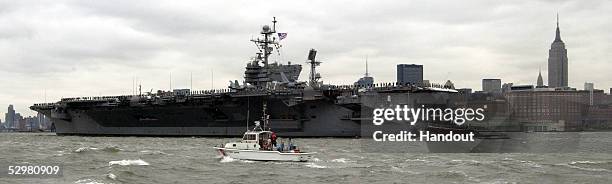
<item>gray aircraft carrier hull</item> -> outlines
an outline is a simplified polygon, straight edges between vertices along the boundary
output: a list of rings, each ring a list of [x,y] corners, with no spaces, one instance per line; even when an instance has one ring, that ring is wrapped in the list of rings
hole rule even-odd
[[[228,114],[237,116],[226,120],[198,121],[199,117],[182,118],[172,119],[175,116],[161,116],[159,113],[157,117],[168,117],[165,119],[160,119],[162,125],[155,125],[145,126],[151,124],[155,121],[146,121],[134,119],[128,122],[101,122],[107,119],[114,118],[122,116],[121,111],[117,110],[113,110],[106,112],[91,112],[95,110],[84,111],[76,110],[69,110],[65,113],[71,119],[54,118],[51,111],[42,111],[50,117],[51,117],[55,127],[57,135],[68,135],[115,136],[181,136],[242,136],[247,128],[246,113],[239,111]],[[316,108],[297,108],[302,110],[299,115],[306,118],[294,119],[280,119],[270,118],[270,124],[271,130],[277,132],[279,136],[298,137],[357,137],[360,133],[360,121],[352,120],[348,117],[353,111],[337,105],[329,104],[317,104]],[[261,117],[257,113],[253,113],[248,121],[250,129],[254,126],[253,122]],[[183,109],[182,111],[186,111],[193,114],[202,107],[194,106],[192,111]],[[280,109],[292,109],[287,106]],[[170,108],[163,108],[165,112]],[[129,112],[129,116],[136,113]],[[109,125],[122,125],[120,126],[107,126]],[[310,107],[312,106],[304,104],[304,106]]]

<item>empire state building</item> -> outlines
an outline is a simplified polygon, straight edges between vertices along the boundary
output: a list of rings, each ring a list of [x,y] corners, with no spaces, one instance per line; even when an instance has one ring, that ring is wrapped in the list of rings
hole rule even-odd
[[[567,51],[564,42],[561,40],[558,17],[557,15],[557,23],[556,34],[555,39],[551,45],[551,49],[549,50],[548,67],[548,87],[568,87],[568,64]]]

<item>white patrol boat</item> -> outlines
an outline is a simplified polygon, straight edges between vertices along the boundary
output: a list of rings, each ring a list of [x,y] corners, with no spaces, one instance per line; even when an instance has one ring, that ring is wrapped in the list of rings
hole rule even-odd
[[[214,147],[221,156],[244,160],[267,161],[281,161],[304,162],[308,161],[313,158],[314,153],[301,152],[297,146],[293,146],[289,141],[286,145],[282,143],[274,145],[276,137],[273,131],[266,131],[261,128],[259,121],[255,121],[255,128],[252,130],[247,130],[244,134],[243,139],[239,142],[230,142],[225,144],[220,147]],[[268,115],[265,114],[265,104],[264,106],[264,128],[268,123]]]

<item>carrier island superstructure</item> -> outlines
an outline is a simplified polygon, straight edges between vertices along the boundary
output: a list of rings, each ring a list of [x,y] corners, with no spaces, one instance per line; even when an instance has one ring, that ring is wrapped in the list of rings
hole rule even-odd
[[[438,93],[445,93],[445,91],[435,91],[430,88],[408,84],[389,83],[365,85],[338,85],[324,84],[320,81],[321,75],[315,71],[321,62],[316,59],[317,50],[311,49],[308,53],[307,62],[310,66],[310,73],[308,81],[298,81],[303,66],[297,64],[289,64],[270,63],[269,58],[275,49],[279,49],[279,40],[276,34],[276,18],[272,26],[264,25],[258,38],[250,40],[257,45],[258,53],[247,63],[242,84],[237,81],[231,82],[227,89],[215,90],[195,90],[184,89],[169,91],[148,92],[135,95],[64,98],[54,103],[34,104],[30,108],[51,118],[57,135],[113,135],[158,136],[240,136],[246,129],[247,124],[261,118],[263,103],[266,106],[271,128],[281,136],[306,137],[353,137],[360,136],[361,123],[365,119],[361,112],[368,107],[363,104],[364,98],[373,99],[384,95],[384,99],[399,95],[406,103],[427,103],[441,99],[431,98]]]

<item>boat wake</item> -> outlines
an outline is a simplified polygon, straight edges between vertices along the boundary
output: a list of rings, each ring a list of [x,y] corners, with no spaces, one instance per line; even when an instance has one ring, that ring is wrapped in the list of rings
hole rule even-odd
[[[228,156],[218,156],[218,159],[219,157],[221,163],[228,163],[232,162],[239,161],[243,163],[253,163],[256,161],[248,160],[244,160],[232,158]]]
[[[606,172],[610,173],[611,171],[607,169],[610,162],[603,162],[585,161],[573,161],[569,163],[557,164],[558,165],[580,170],[586,171],[597,172]]]
[[[150,165],[150,164],[140,159],[136,160],[129,160],[111,161],[109,162],[109,166],[116,165],[123,165],[121,166],[134,165],[145,166]]]
[[[340,163],[345,163],[350,162],[348,159],[344,158],[337,158],[339,159],[334,159],[329,162],[333,162]]]
[[[104,183],[91,179],[82,179],[75,182],[77,184],[104,184]]]
[[[141,153],[151,155],[172,155],[174,154],[170,154],[160,151],[153,151],[147,150],[143,150],[139,152]]]
[[[118,152],[123,151],[122,149],[116,146],[108,146],[104,148],[103,147],[102,151],[107,152],[115,153]]]
[[[312,163],[308,163],[304,165],[307,167],[314,168],[319,168],[317,169],[322,168],[327,168],[327,166],[318,165],[314,163],[310,162]]]
[[[610,164],[610,162],[604,162],[600,161],[596,162],[595,161],[591,161],[585,160],[587,161],[573,161],[568,164],[573,165],[582,165],[580,164],[587,165],[601,165]]]
[[[227,156],[223,156],[220,158],[220,162],[223,163],[227,163],[236,161],[239,159],[235,159]]]
[[[75,153],[85,153],[90,151],[94,151],[101,150],[101,151],[114,153],[117,152],[121,151],[123,150],[115,146],[108,146],[110,147],[105,147],[101,149],[100,148],[90,147],[80,147],[73,151]]]
[[[81,147],[77,149],[72,152],[78,153],[82,153],[87,151],[91,149],[88,147]]]
[[[107,176],[109,179],[116,180],[117,176],[112,173],[108,173],[110,174],[107,174]]]

